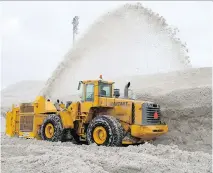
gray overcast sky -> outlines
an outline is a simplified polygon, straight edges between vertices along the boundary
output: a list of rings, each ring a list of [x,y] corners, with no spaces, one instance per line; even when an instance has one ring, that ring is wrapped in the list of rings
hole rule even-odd
[[[61,2],[57,1],[48,2],[36,1],[29,1],[23,2],[1,2],[0,6],[1,32],[1,82],[3,88],[9,85],[22,80],[46,80],[51,74],[68,50],[72,45],[72,18],[76,15],[80,16],[79,36],[83,34],[89,26],[91,24],[101,15],[107,12],[107,11],[127,2],[118,2],[114,1],[102,2],[85,2],[65,1]],[[186,2],[182,1],[174,2],[141,2],[144,6],[150,8],[154,11],[165,17],[167,21],[170,25],[178,27],[180,31],[180,36],[183,41],[187,43],[190,53],[190,55],[193,66],[212,66],[212,59],[213,55],[212,51],[213,45],[212,35],[213,27],[213,11],[212,2]]]

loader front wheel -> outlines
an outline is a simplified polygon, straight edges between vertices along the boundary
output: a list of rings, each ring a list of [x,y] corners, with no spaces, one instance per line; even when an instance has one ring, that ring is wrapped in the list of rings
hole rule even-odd
[[[97,145],[112,146],[121,146],[123,137],[123,129],[121,125],[118,120],[114,117],[106,115],[100,115],[102,116],[98,116],[92,120],[87,129],[87,140],[88,144],[96,143]]]
[[[48,115],[48,116],[44,121],[41,127],[41,136],[43,140],[51,141],[54,142],[61,141],[63,136],[63,130],[61,120],[59,116],[52,114],[54,115]]]
[[[52,124],[50,123],[48,123],[45,128],[45,136],[48,138],[52,138],[54,134],[54,128]]]
[[[106,140],[108,135],[107,134],[107,130],[102,126],[98,126],[94,129],[93,134],[93,138],[95,143],[99,145],[103,144]]]

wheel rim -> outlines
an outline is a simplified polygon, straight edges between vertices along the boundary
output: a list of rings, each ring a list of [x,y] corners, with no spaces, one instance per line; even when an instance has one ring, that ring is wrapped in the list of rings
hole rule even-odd
[[[104,127],[100,126],[99,126],[95,128],[93,132],[93,138],[95,143],[98,144],[102,144],[106,141],[107,135],[107,133]]]
[[[52,138],[54,134],[54,128],[52,124],[50,123],[48,123],[45,128],[45,134],[47,138]]]

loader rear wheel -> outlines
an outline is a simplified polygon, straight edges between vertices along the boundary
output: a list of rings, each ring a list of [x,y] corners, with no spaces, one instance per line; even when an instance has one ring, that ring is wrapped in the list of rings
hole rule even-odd
[[[60,117],[54,114],[50,114],[52,115],[48,115],[48,116],[44,121],[41,127],[41,136],[43,140],[51,141],[53,142],[62,141],[63,133],[63,129]]]
[[[96,143],[97,145],[112,146],[120,146],[122,145],[123,133],[123,129],[121,125],[118,120],[114,117],[105,115],[100,115],[102,116],[98,116],[92,120],[87,129],[87,140],[88,144]]]

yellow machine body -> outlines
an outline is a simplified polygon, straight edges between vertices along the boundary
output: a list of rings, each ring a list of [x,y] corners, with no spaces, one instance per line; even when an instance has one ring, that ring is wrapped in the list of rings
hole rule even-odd
[[[44,118],[46,118],[49,113],[56,113],[57,111],[54,105],[50,102],[46,101],[44,97],[41,96],[36,98],[36,100],[32,103],[23,103],[16,107],[13,106],[11,111],[7,112],[6,117],[6,134],[9,136],[15,136],[31,138],[36,138],[40,139],[39,134],[38,136],[38,131],[43,122]]]
[[[6,134],[9,136],[15,136],[41,139],[39,132],[46,117],[51,114],[54,114],[60,117],[64,129],[72,129],[82,139],[86,139],[86,131],[85,127],[96,117],[102,115],[107,115],[112,116],[119,120],[120,123],[126,134],[122,142],[124,144],[132,144],[152,140],[159,136],[168,132],[168,127],[165,123],[161,123],[159,118],[160,112],[159,105],[145,101],[134,100],[127,98],[119,98],[115,97],[113,92],[114,88],[114,83],[109,81],[97,80],[79,81],[79,87],[82,91],[82,97],[80,102],[73,102],[66,108],[64,104],[60,104],[60,110],[57,110],[55,105],[50,101],[47,100],[42,96],[37,97],[33,103],[23,103],[17,107],[13,106],[11,111],[7,112],[6,117]],[[105,90],[104,97],[101,93],[101,88]],[[155,113],[157,117],[153,116]]]

